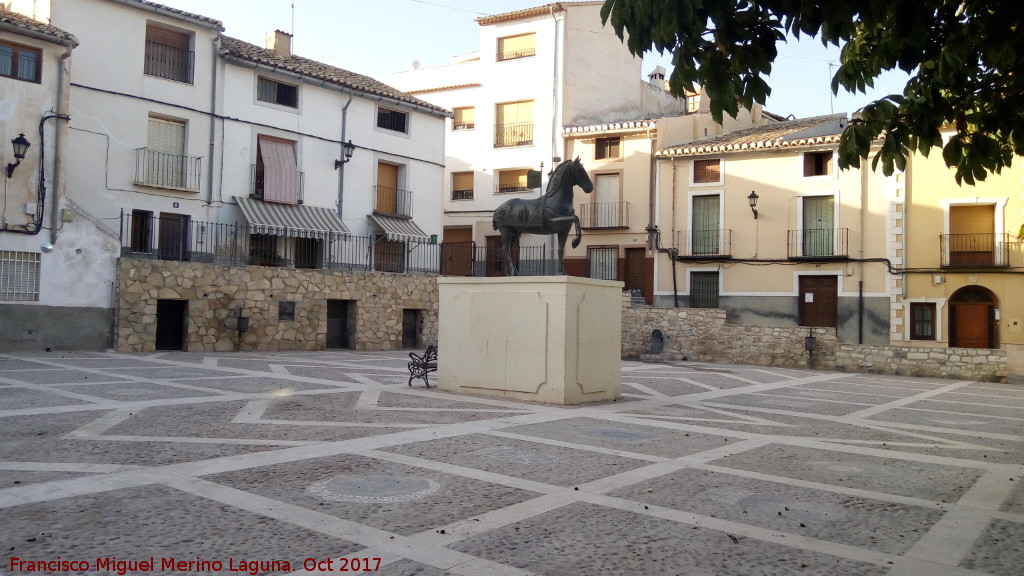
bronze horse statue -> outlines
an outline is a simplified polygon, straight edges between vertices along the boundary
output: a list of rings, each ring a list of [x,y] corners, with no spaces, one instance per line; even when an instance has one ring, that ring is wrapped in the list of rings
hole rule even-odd
[[[565,274],[563,262],[565,244],[571,228],[575,225],[575,236],[571,247],[576,248],[581,240],[580,221],[573,208],[573,185],[578,186],[587,193],[592,193],[593,183],[578,158],[561,163],[553,172],[544,195],[535,199],[514,198],[503,203],[495,209],[492,221],[493,228],[501,233],[502,241],[501,254],[507,264],[507,276],[519,275],[512,257],[512,247],[517,244],[521,234],[549,235],[557,233],[559,242],[557,272],[560,276]]]

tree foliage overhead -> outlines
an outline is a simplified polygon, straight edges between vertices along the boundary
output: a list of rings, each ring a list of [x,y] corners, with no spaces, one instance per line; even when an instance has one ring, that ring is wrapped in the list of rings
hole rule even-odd
[[[721,122],[724,111],[735,118],[739,108],[765,102],[772,89],[766,81],[778,52],[777,44],[804,34],[841,48],[841,65],[832,79],[832,89],[865,92],[884,71],[899,69],[911,75],[902,94],[892,94],[868,104],[842,134],[839,152],[841,168],[858,167],[867,159],[873,141],[885,137],[871,164],[874,169],[880,162],[886,176],[905,168],[908,156],[917,150],[925,155],[938,147],[946,164],[956,169],[956,181],[971,184],[1011,164],[1014,155],[1024,155],[1024,1],[1010,0],[605,0],[601,15],[636,56],[653,50],[672,53],[674,69],[668,82],[674,95],[703,86],[715,120]],[[940,134],[940,129],[956,131],[946,142]]]

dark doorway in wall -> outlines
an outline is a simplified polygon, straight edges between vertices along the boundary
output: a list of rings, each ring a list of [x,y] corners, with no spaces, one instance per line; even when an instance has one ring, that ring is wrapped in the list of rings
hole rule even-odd
[[[188,301],[184,300],[158,300],[157,305],[156,339],[155,346],[156,350],[185,350],[186,318],[187,305]]]
[[[837,327],[837,320],[838,276],[799,276],[799,301],[800,325],[812,327]]]
[[[350,328],[355,326],[354,318],[355,314],[355,302],[347,300],[327,300],[327,322],[326,349],[339,349],[352,348],[352,340],[350,332]]]
[[[403,312],[402,335],[402,349],[412,349],[417,347],[417,343],[419,331],[419,324],[421,311],[413,309],[405,309]]]

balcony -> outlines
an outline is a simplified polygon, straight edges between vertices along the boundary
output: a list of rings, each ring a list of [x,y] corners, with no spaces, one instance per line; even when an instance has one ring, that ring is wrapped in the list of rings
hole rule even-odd
[[[466,190],[452,190],[451,197],[452,200],[472,200],[474,196],[474,189],[468,189]]]
[[[578,213],[582,229],[623,229],[629,227],[629,202],[614,202],[612,203],[585,203],[580,205]]]
[[[496,61],[504,61],[523,58],[532,57],[536,55],[536,50],[535,46],[530,48],[526,48],[515,50],[496,53]]]
[[[375,186],[375,191],[374,214],[403,218],[412,218],[412,191],[386,186]]]
[[[972,234],[944,234],[940,236],[941,266],[947,268],[996,268],[1009,266],[1009,246],[1014,243],[1014,236],[1009,234],[982,233]]]
[[[144,74],[185,83],[192,84],[194,71],[194,52],[148,40],[145,44],[144,67]]]
[[[475,122],[461,122],[453,121],[452,128],[453,131],[470,130],[475,129]]]
[[[731,258],[731,229],[710,229],[708,230],[695,230],[679,232],[676,240],[675,247],[678,252],[677,257],[696,260],[707,259],[716,259]]]
[[[147,186],[196,192],[200,190],[201,176],[201,158],[154,151],[147,148],[137,148],[136,153],[135,184]]]
[[[848,259],[848,228],[828,228],[826,229],[812,229],[788,230],[787,253],[787,258],[791,260],[804,260],[817,261],[840,260]]]
[[[519,123],[501,124],[495,125],[495,148],[520,146],[533,145],[533,134],[534,122],[517,122]]]
[[[296,171],[289,173],[283,171],[279,173],[260,167],[256,164],[250,164],[251,177],[250,198],[273,202],[292,204],[304,204],[304,173]],[[277,190],[269,194],[265,183],[272,179]]]

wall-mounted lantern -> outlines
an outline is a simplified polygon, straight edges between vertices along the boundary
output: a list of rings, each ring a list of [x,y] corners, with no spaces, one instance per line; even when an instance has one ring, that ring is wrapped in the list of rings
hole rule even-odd
[[[340,160],[335,159],[335,164],[334,166],[337,171],[340,167],[344,164],[350,161],[355,149],[355,145],[352,143],[351,139],[343,145],[344,151],[344,158]]]
[[[749,205],[753,213],[754,219],[758,219],[758,212],[756,209],[757,202],[759,197],[753,190],[747,198]]]
[[[22,132],[19,136],[11,141],[14,152],[15,163],[8,163],[6,172],[7,178],[11,178],[16,168],[20,165],[21,161],[26,157],[27,150],[31,145]]]

